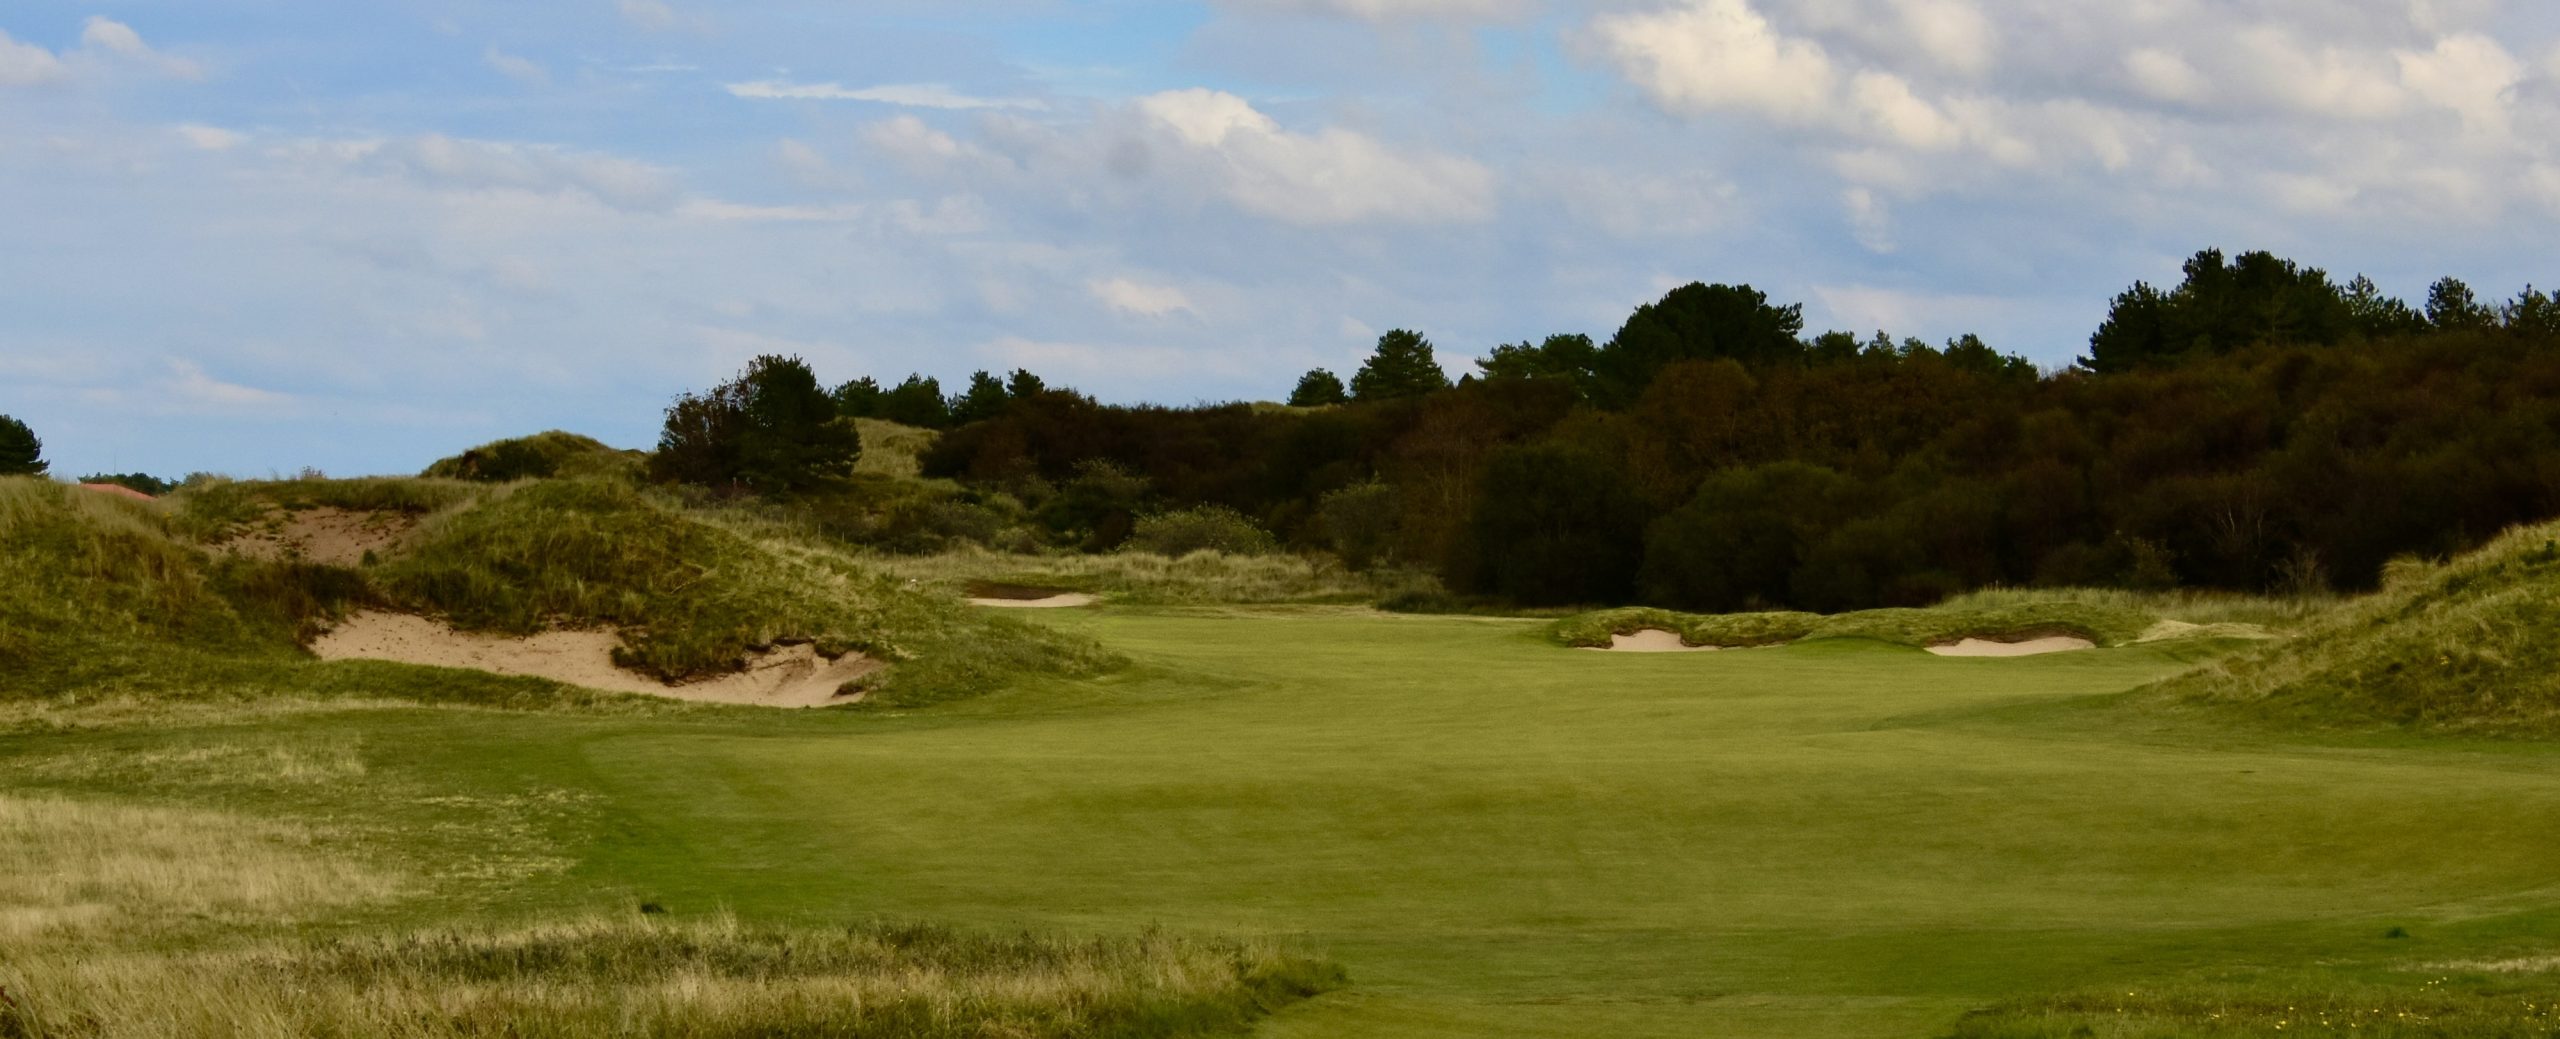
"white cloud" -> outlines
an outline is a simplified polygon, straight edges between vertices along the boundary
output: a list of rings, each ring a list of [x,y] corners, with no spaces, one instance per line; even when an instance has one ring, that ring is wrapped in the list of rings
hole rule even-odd
[[[1871,189],[1854,186],[1843,193],[1843,202],[1854,237],[1862,247],[1879,254],[1891,253],[1897,250],[1892,231],[1891,215],[1887,206]]]
[[[182,359],[173,359],[169,362],[170,376],[160,387],[161,394],[179,403],[212,408],[269,408],[291,403],[293,398],[289,395],[223,381],[210,376],[198,362]]]
[[[979,158],[982,152],[931,126],[915,116],[903,115],[871,125],[865,130],[865,138],[873,146],[910,165],[925,166],[956,160]]]
[[[2185,104],[2199,104],[2208,99],[2211,88],[2207,78],[2184,58],[2173,52],[2157,47],[2142,47],[2127,53],[2123,66],[2136,87],[2145,95],[2155,100]]]
[[[477,190],[503,188],[545,193],[578,192],[620,209],[659,210],[676,203],[679,192],[675,175],[660,167],[617,157],[540,145],[463,139],[434,134],[388,141],[360,142],[335,148],[370,169],[403,174],[417,180],[441,186]]]
[[[2233,38],[2237,51],[2231,72],[2245,80],[2263,101],[2297,113],[2340,119],[2377,119],[2397,113],[2405,100],[2393,62],[2380,52],[2306,41],[2288,26],[2261,24],[2240,29]]]
[[[2396,55],[2402,80],[2416,96],[2458,113],[2467,128],[2500,135],[2508,129],[2508,108],[2513,91],[2525,79],[2525,66],[2496,41],[2482,35],[2467,33],[2440,38],[2432,50],[2423,52],[2402,51]]]
[[[204,74],[201,66],[192,61],[163,54],[150,47],[134,29],[127,25],[102,16],[91,16],[85,23],[81,38],[84,49],[111,54],[151,68],[173,78],[188,79],[202,79]]]
[[[1089,282],[1087,287],[1094,297],[1112,310],[1124,314],[1149,318],[1162,318],[1177,312],[1197,313],[1187,295],[1179,287],[1136,281],[1125,276]]]
[[[1999,50],[1995,25],[1972,0],[1893,0],[1900,22],[1901,36],[1945,68],[1970,76],[1980,75],[1991,68]]]
[[[1195,174],[1206,178],[1236,206],[1258,215],[1307,226],[1371,222],[1467,222],[1489,218],[1494,206],[1493,174],[1467,158],[1409,148],[1394,149],[1364,135],[1333,127],[1309,135],[1288,131],[1235,95],[1201,88],[1154,94],[1138,100],[1137,111],[1173,140]]]
[[[1618,71],[1665,109],[1694,115],[1728,109],[1747,111],[1785,122],[1808,123],[1825,117],[1837,77],[1830,57],[1819,43],[1782,34],[1745,0],[1691,0],[1683,5],[1657,11],[1602,16],[1592,24],[1593,33]]]
[[[946,110],[1009,109],[1038,110],[1046,107],[1042,101],[1026,98],[994,98],[966,95],[940,84],[894,84],[855,89],[834,82],[799,84],[776,80],[729,83],[725,89],[735,97],[763,100],[847,100]]]
[[[224,151],[236,147],[247,139],[245,135],[235,131],[202,124],[184,124],[173,128],[176,133],[194,147],[207,151]]]
[[[0,86],[33,86],[55,82],[65,78],[68,70],[62,61],[45,48],[15,40],[4,31],[0,31]]]
[[[1934,106],[1916,96],[1906,81],[1890,73],[1863,71],[1854,78],[1849,89],[1852,101],[1874,129],[1888,139],[1910,148],[1925,150],[1941,150],[1955,146],[1963,136],[1960,128]]]
[[[526,86],[539,87],[549,85],[551,75],[544,66],[533,60],[503,52],[491,46],[484,53],[483,57],[486,64],[499,73]]]

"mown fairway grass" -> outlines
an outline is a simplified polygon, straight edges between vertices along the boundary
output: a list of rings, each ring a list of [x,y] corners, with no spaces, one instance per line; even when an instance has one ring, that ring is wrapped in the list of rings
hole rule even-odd
[[[1266,1019],[1262,1036],[1938,1036],[1971,1010],[2058,993],[2195,989],[2215,970],[2309,968],[2390,984],[2408,966],[2560,948],[2559,760],[2540,746],[2335,736],[2316,742],[2109,707],[2105,697],[2181,669],[2181,643],[2016,660],[1951,660],[1858,640],[1701,655],[1609,656],[1553,646],[1538,622],[1295,610],[1057,611],[1042,621],[1091,635],[1135,665],[1103,680],[1048,679],[925,711],[595,716],[387,708],[277,716],[233,725],[0,737],[0,783],[22,791],[183,804],[346,829],[349,842],[430,866],[430,893],[381,909],[377,927],[525,917],[639,902],[778,925],[880,917],[1071,933],[1173,932],[1267,937],[1341,962],[1354,984]],[[327,783],[243,785],[191,778],[187,747],[355,770]],[[483,851],[504,867],[475,876]]]

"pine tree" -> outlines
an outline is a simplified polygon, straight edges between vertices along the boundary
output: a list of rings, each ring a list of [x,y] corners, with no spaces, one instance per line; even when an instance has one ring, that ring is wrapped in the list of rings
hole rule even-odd
[[[1416,397],[1446,388],[1449,383],[1446,374],[1434,358],[1432,344],[1420,334],[1409,330],[1397,329],[1382,335],[1373,354],[1352,379],[1350,386],[1352,398],[1363,402]]]

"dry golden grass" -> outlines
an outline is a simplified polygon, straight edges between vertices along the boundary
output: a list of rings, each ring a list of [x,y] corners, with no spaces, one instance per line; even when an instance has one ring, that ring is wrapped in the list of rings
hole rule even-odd
[[[16,944],[46,939],[182,929],[202,924],[280,924],[395,896],[402,889],[398,880],[323,847],[319,835],[305,827],[203,810],[138,806],[46,796],[0,795],[0,940]]]
[[[1093,942],[969,936],[932,928],[880,925],[828,929],[749,927],[728,919],[674,924],[621,917],[513,930],[449,930],[392,938],[283,943],[193,955],[39,958],[0,965],[0,985],[17,998],[0,1006],[0,1034],[13,1037],[294,1039],[318,1035],[434,1039],[499,1035],[527,1039],[605,1036],[698,1037],[798,1036],[931,1037],[1171,1037],[1230,1031],[1274,1005],[1338,984],[1337,973],[1258,945],[1207,943],[1155,934]]]

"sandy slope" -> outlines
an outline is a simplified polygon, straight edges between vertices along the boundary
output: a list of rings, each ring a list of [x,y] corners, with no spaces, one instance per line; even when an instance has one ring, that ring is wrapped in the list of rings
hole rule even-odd
[[[417,518],[401,513],[360,512],[333,508],[315,508],[284,513],[269,527],[261,527],[216,546],[218,550],[256,559],[296,559],[326,565],[352,567],[360,565],[368,552],[386,555],[399,546],[417,526]]]
[[[355,615],[313,643],[311,650],[324,660],[373,659],[537,677],[593,688],[707,702],[790,708],[820,707],[857,701],[860,695],[838,696],[841,686],[880,670],[884,664],[857,653],[827,661],[808,644],[778,647],[752,660],[743,672],[673,686],[615,665],[611,655],[620,638],[606,631],[553,631],[522,638],[463,633],[435,620],[406,614],[368,612]]]

